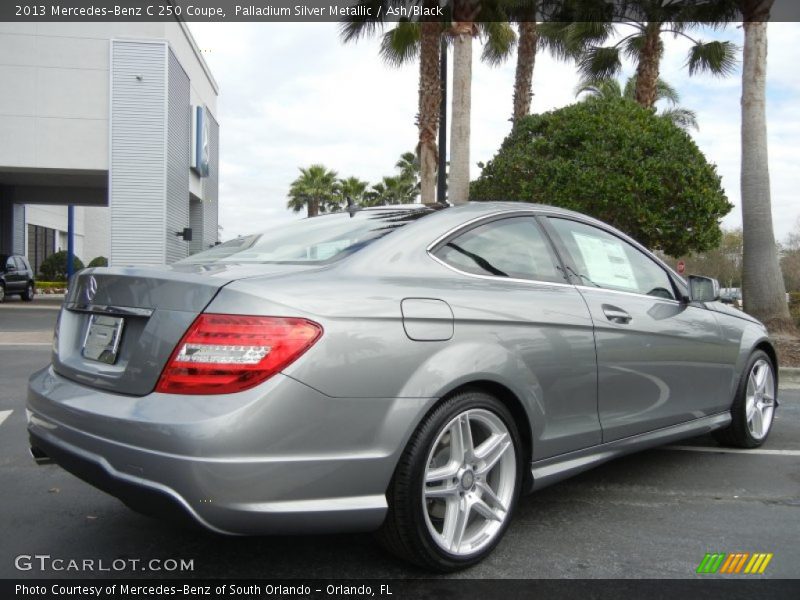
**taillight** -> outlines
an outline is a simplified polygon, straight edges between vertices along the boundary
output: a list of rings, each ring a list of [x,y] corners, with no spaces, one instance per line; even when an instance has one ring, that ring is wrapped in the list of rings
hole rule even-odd
[[[237,392],[250,388],[264,381],[293,362],[315,343],[322,334],[322,327],[316,323],[300,318],[228,315],[203,313],[199,315],[176,347],[161,375],[156,388],[157,392],[181,394],[219,394]]]

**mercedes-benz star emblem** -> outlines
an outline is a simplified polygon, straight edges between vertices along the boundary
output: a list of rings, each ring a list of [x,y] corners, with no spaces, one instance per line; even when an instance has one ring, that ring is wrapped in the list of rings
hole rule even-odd
[[[91,303],[94,298],[96,294],[98,285],[96,280],[94,276],[90,276],[86,284],[85,293],[87,303]]]

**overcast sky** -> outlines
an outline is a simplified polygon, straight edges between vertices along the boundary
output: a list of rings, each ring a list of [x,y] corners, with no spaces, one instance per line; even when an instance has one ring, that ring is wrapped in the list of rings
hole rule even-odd
[[[221,129],[220,170],[220,218],[223,240],[260,230],[300,217],[286,210],[286,193],[300,166],[322,163],[345,177],[353,175],[373,183],[392,173],[399,154],[415,148],[418,70],[416,63],[399,69],[387,67],[379,58],[376,39],[343,46],[335,23],[193,23],[189,24],[220,87],[218,114]],[[769,29],[768,102],[769,143],[773,215],[777,239],[784,239],[800,220],[800,165],[796,154],[800,141],[800,79],[796,75],[800,58],[800,23],[771,23]],[[723,221],[725,228],[741,225],[739,182],[740,146],[740,71],[725,80],[704,75],[689,77],[684,65],[689,41],[665,36],[666,50],[660,74],[682,94],[681,105],[697,111],[700,130],[691,133],[709,161],[716,164],[728,197],[735,207]],[[494,69],[481,64],[476,50],[473,77],[471,178],[480,174],[476,162],[490,160],[509,131],[515,60]],[[541,112],[572,103],[577,79],[574,67],[540,53],[535,66],[533,112]],[[699,37],[728,39],[742,46],[742,28],[732,27],[721,33],[698,32]],[[633,70],[626,64],[625,77]]]

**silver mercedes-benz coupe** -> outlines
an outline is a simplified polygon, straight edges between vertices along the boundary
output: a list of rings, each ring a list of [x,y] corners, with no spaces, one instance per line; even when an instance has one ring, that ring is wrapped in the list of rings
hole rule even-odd
[[[378,537],[391,551],[429,569],[454,570],[480,561],[501,541],[520,496],[623,454],[713,431],[722,444],[758,447],[768,436],[777,404],[776,355],[762,323],[719,302],[716,281],[701,277],[684,279],[631,238],[597,220],[558,208],[520,203],[473,203],[457,207],[400,206],[358,209],[299,221],[264,233],[227,242],[165,268],[99,268],[82,270],[73,278],[56,326],[51,365],[31,376],[27,406],[31,451],[38,462],[54,462],[143,513],[186,520],[223,534],[259,534],[378,530]]]

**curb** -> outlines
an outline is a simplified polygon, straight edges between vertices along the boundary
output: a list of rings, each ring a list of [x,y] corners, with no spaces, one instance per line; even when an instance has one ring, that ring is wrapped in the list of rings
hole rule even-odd
[[[800,389],[800,368],[781,367],[779,370],[779,387],[788,387]]]

